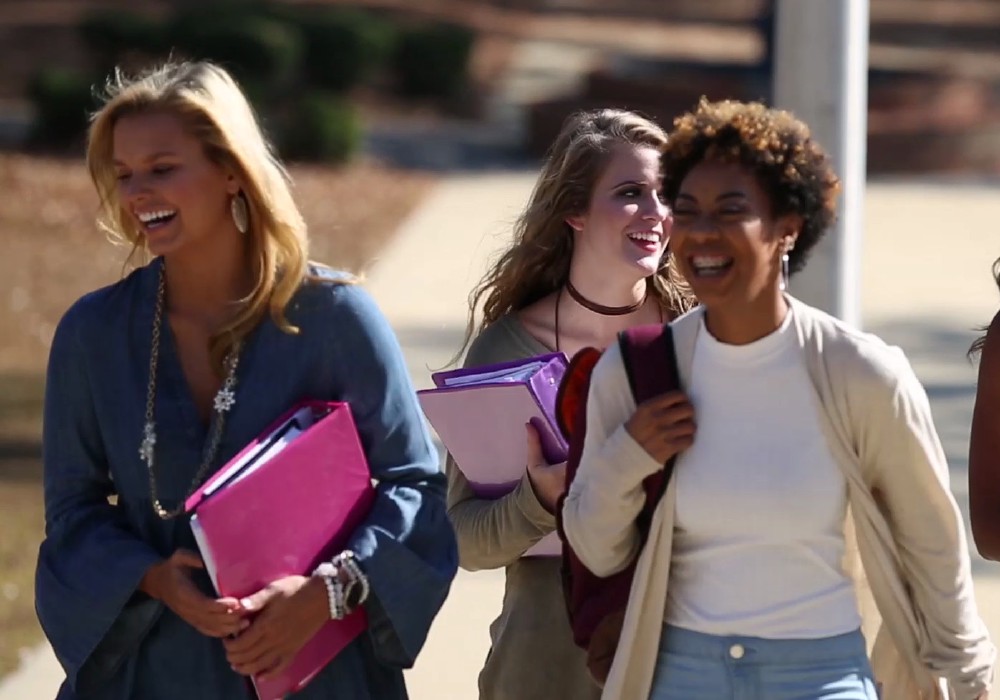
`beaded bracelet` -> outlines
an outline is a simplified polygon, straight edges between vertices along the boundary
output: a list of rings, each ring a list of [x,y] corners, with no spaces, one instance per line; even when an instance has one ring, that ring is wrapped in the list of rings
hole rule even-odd
[[[313,571],[313,576],[320,578],[323,582],[327,591],[329,612],[330,619],[339,620],[346,616],[346,608],[344,587],[340,579],[338,567],[329,562],[323,562]]]
[[[366,601],[370,591],[370,585],[367,577],[361,569],[353,552],[348,549],[334,557],[332,561],[322,563],[314,570],[313,575],[321,578],[327,590],[330,619],[342,619]],[[348,580],[346,584],[341,580],[340,571],[346,572]],[[354,601],[352,596],[356,589],[361,591]]]
[[[352,609],[362,604],[366,601],[370,591],[370,585],[367,577],[363,572],[360,567],[353,552],[346,551],[334,558],[335,565],[339,567],[343,567],[347,572],[351,580],[351,585],[345,594],[345,599],[349,600],[349,596],[355,583],[360,587],[361,592],[356,602],[351,605]]]
[[[332,602],[334,615],[333,619],[340,620],[346,617],[347,612],[344,597],[344,593],[343,584],[340,580],[339,576],[333,578],[333,598]]]

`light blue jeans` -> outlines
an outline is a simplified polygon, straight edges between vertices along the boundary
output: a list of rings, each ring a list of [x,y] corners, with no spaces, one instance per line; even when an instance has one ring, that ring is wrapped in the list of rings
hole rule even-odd
[[[861,632],[856,631],[828,638],[775,640],[752,637],[709,635],[667,625],[663,630],[650,700],[877,700],[876,686]]]

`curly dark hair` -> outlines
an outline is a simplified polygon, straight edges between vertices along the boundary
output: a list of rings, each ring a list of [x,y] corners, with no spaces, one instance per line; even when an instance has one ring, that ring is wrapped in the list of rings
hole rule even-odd
[[[769,198],[774,217],[794,213],[802,217],[803,224],[794,249],[789,255],[789,266],[792,273],[803,268],[810,251],[836,219],[836,199],[840,189],[840,182],[825,151],[811,138],[809,128],[789,112],[768,107],[760,102],[747,103],[729,100],[712,102],[703,97],[695,110],[676,118],[663,156],[664,188],[667,201],[674,204],[684,179],[694,166],[708,158],[743,164],[754,172]]]
[[[985,333],[989,330],[990,325],[988,325],[979,328],[984,334],[975,340],[968,351],[968,356],[971,360],[977,355],[983,351],[986,341],[986,337]],[[997,285],[1000,289],[1000,257],[994,261],[992,268],[992,274]]]

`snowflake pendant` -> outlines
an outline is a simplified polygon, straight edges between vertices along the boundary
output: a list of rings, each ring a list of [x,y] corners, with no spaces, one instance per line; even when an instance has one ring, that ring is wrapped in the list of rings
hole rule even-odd
[[[214,401],[214,409],[217,413],[221,413],[229,411],[235,403],[235,394],[230,388],[223,388],[216,394]]]
[[[140,445],[139,452],[141,458],[147,465],[152,464],[154,447],[156,442],[156,436],[153,422],[146,422],[144,428],[143,435],[143,439]]]

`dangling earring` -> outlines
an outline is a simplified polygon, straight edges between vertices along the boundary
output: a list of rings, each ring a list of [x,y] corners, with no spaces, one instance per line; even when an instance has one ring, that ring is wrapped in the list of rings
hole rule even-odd
[[[779,289],[782,291],[786,291],[789,286],[789,253],[794,247],[794,242],[789,242],[784,247],[781,259],[781,277],[779,285]]]
[[[249,228],[249,215],[248,204],[244,194],[240,190],[231,198],[231,213],[235,226],[242,234],[246,234]]]

